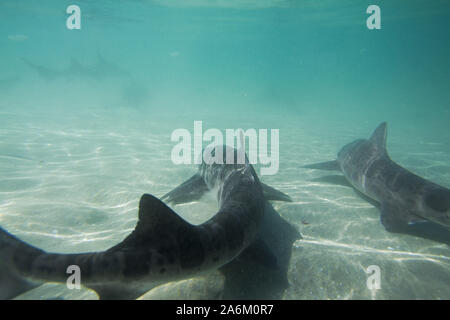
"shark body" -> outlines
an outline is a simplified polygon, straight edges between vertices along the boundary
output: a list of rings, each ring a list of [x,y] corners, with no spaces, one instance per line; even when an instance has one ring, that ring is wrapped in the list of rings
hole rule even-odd
[[[381,221],[386,230],[393,232],[408,233],[443,242],[450,243],[450,190],[425,179],[407,170],[391,160],[386,149],[387,125],[385,122],[380,124],[369,139],[358,139],[344,146],[338,153],[337,160],[304,166],[306,168],[328,170],[337,170],[342,172],[347,182],[360,193],[374,202],[379,206],[381,213]]]
[[[241,255],[244,260],[248,257],[256,256],[256,260],[268,258],[268,265],[276,265],[277,261],[264,244],[258,241],[258,236],[265,220],[266,201],[262,185],[253,168],[247,161],[243,164],[201,164],[198,173],[191,180],[167,195],[173,199],[182,194],[185,186],[194,187],[203,192],[207,189],[217,190],[219,210],[212,218],[200,225],[193,225],[185,221],[159,199],[146,193],[141,197],[139,205],[139,220],[133,232],[118,244],[105,251],[72,254],[50,253],[35,247],[21,240],[0,227],[0,299],[12,298],[45,282],[66,282],[68,277],[67,268],[72,265],[79,266],[81,273],[81,284],[96,291],[101,299],[134,299],[159,284],[170,281],[192,277],[198,274],[223,267]],[[289,197],[269,187],[265,189],[274,198],[288,199]],[[300,237],[297,231],[292,229],[291,239]],[[233,148],[227,152],[236,152]]]
[[[22,59],[28,66],[37,72],[40,77],[48,81],[60,79],[71,79],[77,77],[92,78],[90,79],[99,80],[107,78],[122,77],[130,77],[130,74],[115,64],[104,59],[102,55],[97,54],[97,62],[90,65],[83,65],[74,58],[71,58],[69,67],[62,69],[58,69],[49,67],[35,63],[27,59],[23,58]]]

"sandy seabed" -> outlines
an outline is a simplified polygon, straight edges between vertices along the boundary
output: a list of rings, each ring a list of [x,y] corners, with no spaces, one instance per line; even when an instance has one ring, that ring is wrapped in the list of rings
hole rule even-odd
[[[170,140],[171,132],[178,127],[193,130],[193,117],[181,117],[169,122],[168,117],[142,114],[139,110],[91,108],[74,112],[27,112],[4,107],[0,113],[0,224],[11,233],[36,246],[52,252],[80,252],[104,250],[121,241],[133,230],[137,220],[137,207],[140,196],[146,192],[160,197],[195,173],[196,165],[174,165],[169,157],[175,143]],[[290,195],[294,201],[290,203],[274,202],[274,208],[301,231],[303,238],[294,243],[288,277],[291,285],[284,294],[284,299],[450,299],[450,252],[447,245],[412,236],[388,233],[380,223],[378,209],[358,196],[351,188],[329,183],[321,179],[331,173],[299,168],[303,165],[333,159],[341,146],[355,139],[369,137],[377,123],[344,123],[320,120],[313,115],[266,117],[262,114],[255,118],[243,116],[238,124],[233,118],[208,116],[202,119],[206,128],[280,128],[280,167],[277,175],[262,177],[262,181]],[[440,138],[411,140],[411,130],[397,131],[395,136],[388,135],[388,148],[393,159],[414,172],[446,187],[450,187],[450,150],[443,148]],[[143,298],[156,299],[209,298],[217,296],[223,279],[215,273],[209,276],[174,282],[151,290]],[[98,299],[91,290],[68,290],[65,285],[48,283],[18,297],[22,299],[46,299],[58,297],[66,299]],[[218,206],[211,194],[200,201],[172,207],[191,223],[201,223],[214,214]],[[365,270],[371,265],[378,265],[381,271],[381,290],[368,290],[366,283],[368,275]]]

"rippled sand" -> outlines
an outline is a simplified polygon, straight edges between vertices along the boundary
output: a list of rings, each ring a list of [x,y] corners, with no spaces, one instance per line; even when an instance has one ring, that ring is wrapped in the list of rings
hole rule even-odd
[[[137,221],[137,207],[140,196],[145,192],[161,196],[195,173],[196,165],[176,166],[170,161],[170,153],[174,143],[170,141],[170,133],[177,128],[193,129],[193,120],[204,120],[204,128],[280,128],[280,167],[278,175],[261,177],[263,181],[290,195],[294,203],[274,203],[275,207],[282,216],[300,229],[303,238],[294,244],[289,274],[290,286],[285,293],[284,299],[450,299],[450,252],[447,245],[411,236],[387,233],[380,222],[378,209],[359,197],[352,189],[320,180],[331,173],[299,168],[306,164],[333,159],[343,144],[357,138],[367,137],[377,123],[359,123],[321,122],[313,115],[284,115],[253,118],[244,113],[239,124],[233,116],[223,118],[182,115],[170,122],[168,117],[126,109],[85,108],[68,113],[62,111],[51,113],[27,112],[4,107],[0,113],[0,224],[11,233],[36,246],[55,252],[79,252],[106,249],[119,242],[132,231]],[[438,137],[410,140],[414,128],[406,128],[402,131],[393,129],[388,138],[388,146],[393,159],[417,173],[450,188],[450,150],[441,147],[447,142]],[[201,298],[213,298],[217,291],[210,289],[212,283],[221,283],[214,275],[210,283],[202,279],[177,283],[149,293],[147,297],[156,299],[189,297],[189,290],[215,293]],[[19,297],[25,299],[45,299],[61,297],[67,299],[97,299],[91,290],[68,290],[64,285],[46,284]],[[218,209],[214,197],[208,194],[202,201],[173,207],[191,223],[202,223]],[[369,290],[366,285],[368,275],[365,271],[369,265],[378,265],[381,270],[381,290]]]

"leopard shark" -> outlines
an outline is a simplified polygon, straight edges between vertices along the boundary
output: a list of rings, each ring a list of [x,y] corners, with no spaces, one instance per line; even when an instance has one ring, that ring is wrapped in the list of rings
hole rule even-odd
[[[342,172],[348,185],[354,188],[366,198],[374,202],[381,210],[381,222],[387,231],[402,233],[407,233],[450,244],[450,190],[425,179],[413,173],[391,160],[386,148],[387,132],[387,123],[383,122],[378,126],[369,139],[358,139],[344,146],[338,153],[336,160],[303,166],[303,168],[327,170],[336,170]],[[332,176],[333,180],[337,181],[336,177]]]
[[[253,261],[269,270],[280,270],[280,263],[284,269],[274,273],[285,280],[286,264],[289,260],[293,240],[300,238],[299,232],[274,212],[268,204],[266,199],[289,201],[290,197],[261,183],[253,167],[245,155],[245,163],[214,163],[208,164],[203,161],[194,177],[163,197],[169,201],[178,202],[196,198],[202,193],[213,190],[217,194],[218,212],[204,223],[197,225],[190,224],[180,216],[160,199],[150,194],[143,194],[139,202],[138,221],[136,227],[123,241],[104,251],[80,253],[59,253],[47,252],[21,240],[0,227],[0,299],[11,299],[46,282],[67,283],[69,266],[79,266],[82,285],[95,291],[101,299],[135,299],[154,287],[167,282],[189,278],[213,270],[222,269],[231,274],[236,274],[233,268],[243,266],[249,261]],[[283,242],[283,250],[281,257],[279,252],[274,252],[274,244],[265,242],[274,239],[274,231],[266,232],[271,225],[286,228],[275,231],[280,233],[285,240],[276,239],[275,244]],[[237,157],[236,149],[223,146],[224,153],[231,152]],[[192,196],[185,196],[189,189]],[[235,288],[231,285],[230,293]]]
[[[25,64],[35,71],[43,79],[49,81],[63,79],[84,78],[90,78],[96,80],[102,80],[106,78],[130,78],[130,73],[113,63],[104,59],[100,53],[97,53],[97,60],[95,64],[85,65],[81,64],[76,58],[71,57],[69,66],[63,69],[58,69],[39,64],[22,57],[22,60]]]

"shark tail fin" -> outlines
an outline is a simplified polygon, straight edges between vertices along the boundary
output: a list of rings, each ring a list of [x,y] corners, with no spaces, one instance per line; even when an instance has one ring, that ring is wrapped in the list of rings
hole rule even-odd
[[[375,130],[370,138],[370,141],[380,150],[386,150],[387,130],[387,124],[386,122],[382,122]]]
[[[26,264],[26,261],[40,251],[39,250],[29,245],[10,234],[7,231],[0,227],[0,300],[11,299],[40,285],[40,283],[31,282],[22,277],[17,271],[14,266],[14,263]]]
[[[201,198],[202,196],[208,189],[202,177],[197,173],[186,181],[168,193],[161,197],[161,201],[162,200],[176,204],[185,203],[195,201]]]

